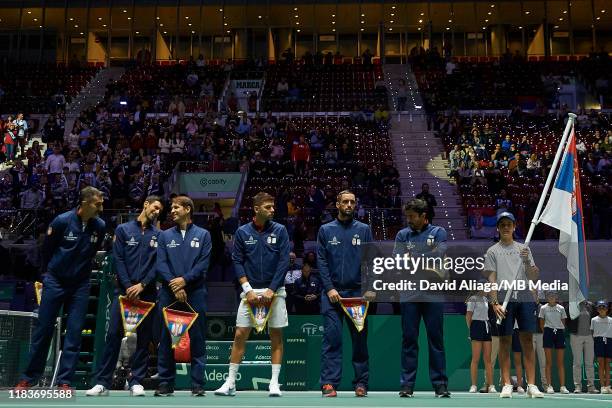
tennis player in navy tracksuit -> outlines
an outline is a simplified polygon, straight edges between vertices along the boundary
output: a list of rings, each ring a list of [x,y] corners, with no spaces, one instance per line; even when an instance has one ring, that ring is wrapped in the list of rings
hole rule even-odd
[[[340,298],[363,297],[372,301],[374,292],[361,293],[361,267],[362,245],[373,241],[370,226],[353,219],[356,200],[354,193],[346,190],[338,193],[336,206],[339,212],[337,219],[324,225],[319,229],[317,247],[318,264],[323,288],[321,307],[324,323],[324,332],[322,342],[321,365],[321,375],[320,380],[323,396],[336,397],[336,389],[340,383],[342,371],[342,332],[344,313],[339,304]],[[367,395],[369,375],[369,358],[367,346],[367,324],[361,332],[357,331],[352,322],[348,322],[353,348],[352,362],[355,373],[353,384],[356,396],[362,397]]]
[[[90,278],[92,267],[92,260],[103,242],[105,231],[105,222],[97,216],[103,211],[103,194],[93,187],[86,187],[80,192],[79,207],[59,215],[51,223],[48,228],[43,251],[43,265],[47,263],[47,272],[44,278],[41,303],[39,309],[38,320],[32,339],[30,361],[16,389],[26,389],[38,381],[43,372],[54,330],[55,323],[62,306],[67,314],[66,329],[62,353],[57,374],[57,384],[61,387],[69,387],[77,365],[81,343],[81,335],[86,317],[90,287]]]
[[[177,196],[172,200],[171,215],[176,226],[161,233],[158,238],[157,271],[163,283],[159,296],[159,306],[160,310],[176,301],[189,303],[199,316],[189,330],[191,355],[192,396],[204,396],[206,356],[205,344],[206,322],[205,310],[207,295],[205,283],[212,245],[210,235],[208,231],[193,224],[191,219],[194,211],[193,201],[187,196]],[[176,368],[169,330],[165,326],[162,331],[158,354],[158,370],[159,386],[154,395],[159,396],[173,395]]]
[[[232,257],[237,278],[243,289],[242,297],[252,304],[262,303],[271,304],[267,325],[270,333],[271,347],[272,376],[269,385],[269,396],[278,397],[282,395],[278,379],[282,362],[283,351],[282,328],[288,326],[288,319],[285,301],[286,295],[284,284],[285,275],[289,265],[289,253],[290,247],[288,235],[285,226],[272,221],[274,214],[274,197],[264,192],[254,195],[253,202],[255,216],[251,222],[240,227],[236,232]],[[243,302],[239,303],[236,321],[236,330],[231,355],[227,379],[221,387],[215,391],[215,395],[230,396],[235,395],[235,384],[240,362],[243,357],[247,340],[254,325],[249,313],[249,307]]]
[[[119,225],[115,230],[113,253],[118,285],[110,310],[110,323],[103,355],[98,366],[95,386],[86,392],[86,396],[99,396],[108,395],[108,390],[111,386],[113,374],[115,370],[124,334],[123,320],[119,303],[119,295],[127,296],[131,300],[139,299],[150,302],[155,302],[157,297],[155,282],[156,272],[155,265],[158,245],[157,241],[160,231],[156,226],[158,216],[163,207],[160,196],[150,196],[145,199],[142,211],[137,219]],[[137,329],[137,346],[131,360],[131,375],[129,381],[131,396],[145,396],[145,391],[141,384],[146,374],[148,355],[148,348],[152,332],[152,316],[147,316],[140,324]]]
[[[446,373],[446,367],[443,337],[443,324],[444,298],[434,294],[409,292],[401,294],[402,345],[401,358],[400,397],[412,397],[418,366],[418,343],[420,320],[424,320],[427,333],[429,348],[429,369],[430,379],[434,388],[436,397],[446,398],[450,397],[447,387],[448,379]],[[394,252],[401,254],[409,253],[415,256],[443,257],[446,251],[447,234],[443,227],[430,225],[428,220],[429,208],[426,201],[421,199],[414,199],[407,203],[404,209],[409,226],[399,231],[396,237]],[[440,277],[433,272],[419,271],[421,279],[440,280]]]

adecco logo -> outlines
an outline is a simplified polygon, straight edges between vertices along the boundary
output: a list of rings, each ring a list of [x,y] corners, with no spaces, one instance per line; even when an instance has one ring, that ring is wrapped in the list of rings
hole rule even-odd
[[[205,187],[208,185],[223,185],[227,183],[227,180],[222,178],[214,179],[209,179],[205,177],[201,177],[200,182],[201,186]]]
[[[311,323],[306,323],[301,326],[301,328],[302,332],[307,335],[310,336],[322,336],[324,329],[324,327]]]

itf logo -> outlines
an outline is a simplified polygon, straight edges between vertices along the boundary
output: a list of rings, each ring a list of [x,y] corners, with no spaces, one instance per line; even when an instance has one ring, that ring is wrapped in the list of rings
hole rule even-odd
[[[303,333],[309,336],[322,336],[322,335],[324,331],[324,327],[311,323],[306,323],[301,326],[302,333]]]

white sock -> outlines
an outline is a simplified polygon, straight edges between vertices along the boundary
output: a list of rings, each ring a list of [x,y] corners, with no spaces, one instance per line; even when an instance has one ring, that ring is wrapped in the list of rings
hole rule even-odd
[[[278,384],[278,379],[280,372],[281,368],[281,364],[272,364],[272,375],[270,383],[273,383]]]
[[[239,368],[239,364],[231,363],[229,365],[229,370],[227,380],[226,380],[228,383],[235,384],[237,375]]]

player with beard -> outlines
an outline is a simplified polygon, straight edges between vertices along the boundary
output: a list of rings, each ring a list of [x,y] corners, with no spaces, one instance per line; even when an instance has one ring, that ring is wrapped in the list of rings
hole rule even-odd
[[[119,295],[124,295],[130,300],[139,299],[150,302],[156,302],[157,294],[155,283],[156,272],[155,265],[158,245],[157,241],[160,231],[156,225],[158,217],[163,207],[160,196],[150,196],[145,199],[142,210],[137,219],[121,224],[116,228],[113,245],[113,256],[117,273],[117,286],[110,310],[110,322],[103,356],[98,366],[95,386],[86,392],[86,396],[104,396],[108,394],[119,355],[124,331],[119,302]],[[131,375],[129,381],[131,396],[145,396],[145,391],[141,384],[146,374],[149,353],[148,348],[152,335],[152,316],[145,318],[137,328],[137,342],[136,349],[131,359]]]
[[[65,335],[63,341],[63,348],[57,371],[57,383],[61,390],[69,388],[78,363],[82,329],[85,323],[89,298],[92,261],[97,251],[101,248],[105,234],[105,223],[99,216],[103,210],[103,193],[92,187],[86,187],[80,192],[79,207],[59,215],[52,221],[48,228],[43,249],[43,264],[46,268],[37,322],[32,338],[30,359],[24,374],[15,389],[24,390],[36,384],[43,373],[57,317],[62,307],[67,316],[65,320]]]
[[[342,344],[343,318],[347,318],[339,303],[341,298],[363,297],[367,300],[373,300],[374,292],[361,293],[361,268],[362,246],[374,240],[369,226],[353,219],[356,201],[355,194],[345,189],[337,195],[336,206],[338,210],[337,219],[322,226],[319,230],[317,244],[318,267],[320,272],[323,289],[321,307],[324,323],[324,332],[322,342],[320,384],[321,382],[323,397],[337,397],[336,389],[340,383],[342,371]],[[353,385],[356,397],[363,397],[367,395],[369,376],[369,359],[367,345],[367,320],[364,328],[360,333],[349,320],[348,325],[351,336],[353,350],[352,361],[355,374]]]

